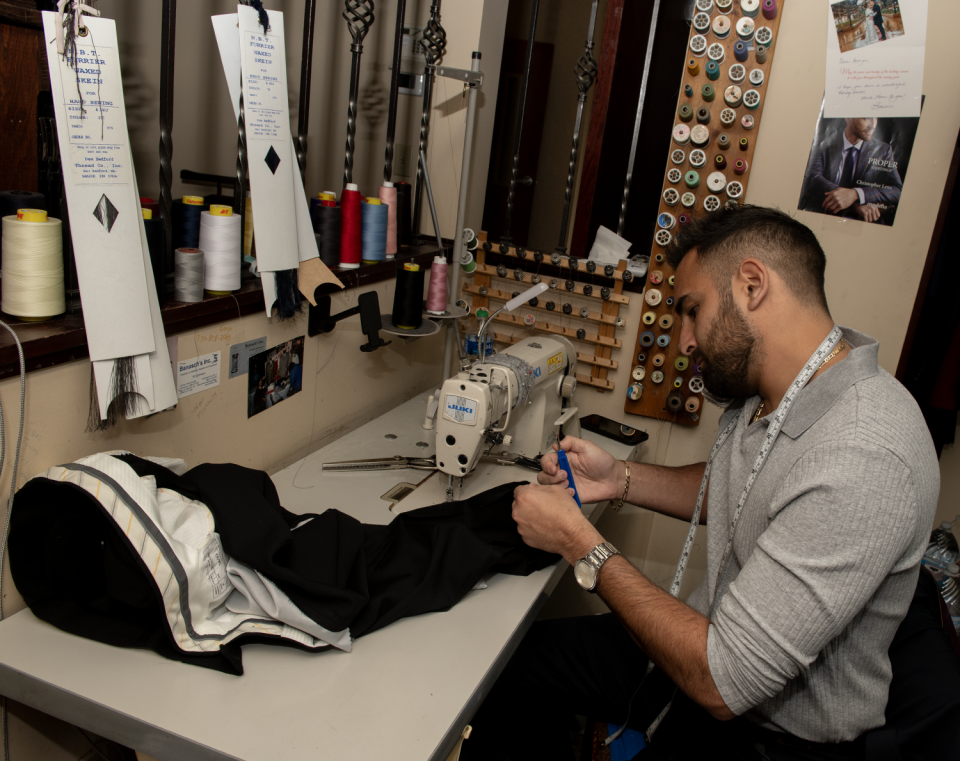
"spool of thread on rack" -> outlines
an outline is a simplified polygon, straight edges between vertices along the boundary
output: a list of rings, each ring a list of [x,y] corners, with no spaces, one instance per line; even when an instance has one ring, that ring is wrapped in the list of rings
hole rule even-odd
[[[11,190],[9,191],[0,191],[0,219],[7,216],[16,216],[17,210],[21,208],[42,209],[47,209],[46,199],[43,194],[30,191],[18,190]],[[2,262],[2,246],[0,246],[0,262]]]
[[[416,263],[406,263],[397,272],[396,286],[392,316],[393,323],[396,327],[406,330],[414,330],[420,327],[422,323],[424,272]]]
[[[383,186],[378,190],[378,195],[381,200],[388,208],[386,243],[386,259],[393,259],[398,250],[397,237],[397,189],[393,182],[385,182]]]
[[[412,190],[410,183],[404,182],[397,182],[395,185],[397,192],[397,240],[398,246],[409,246],[411,242]]]
[[[145,210],[149,209],[152,215],[151,219],[160,219],[161,217],[159,206],[159,202],[147,197],[139,197],[141,208]]]
[[[198,248],[179,248],[175,252],[174,293],[173,297],[175,301],[190,303],[203,301],[204,279],[204,252]]]
[[[142,213],[145,231],[151,263],[152,272],[159,303],[163,304],[166,299],[166,273],[165,240],[163,223],[158,214],[154,214],[151,208],[142,205]]]
[[[232,214],[232,207],[215,205],[201,214],[200,241],[199,247],[204,253],[204,287],[211,295],[226,295],[240,288],[241,249],[240,216]]]
[[[341,215],[340,267],[347,269],[354,269],[359,268],[361,262],[362,246],[362,222],[361,195],[356,184],[348,183],[342,192],[340,205]]]
[[[434,259],[431,269],[426,302],[426,310],[429,314],[440,315],[446,313],[447,303],[447,282],[448,266],[445,258],[438,254]]]
[[[388,207],[378,198],[368,198],[362,205],[361,211],[362,217],[362,262],[369,263],[384,261],[386,254],[386,244],[388,221]]]
[[[341,234],[341,212],[334,202],[331,206],[321,205],[317,211],[318,229],[318,248],[321,260],[327,267],[336,267],[340,264]]]
[[[203,197],[184,195],[181,200],[173,202],[173,234],[175,247],[197,247],[199,243],[201,214],[205,207]]]
[[[310,213],[312,225],[315,233],[320,233],[319,213],[319,209],[325,207],[336,207],[335,193],[324,191],[317,194],[317,198],[310,198]]]
[[[3,217],[0,239],[4,254],[2,265],[2,289],[0,295],[3,311],[26,321],[41,321],[63,313],[66,307],[65,303],[61,221],[47,216],[47,211],[34,209],[19,209],[17,214]]]

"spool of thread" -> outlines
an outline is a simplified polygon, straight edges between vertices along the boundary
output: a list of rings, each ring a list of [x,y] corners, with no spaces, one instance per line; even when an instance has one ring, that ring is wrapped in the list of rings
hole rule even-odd
[[[396,327],[407,330],[414,330],[420,327],[422,323],[424,272],[418,265],[409,262],[397,271],[396,287],[392,315],[393,322]]]
[[[356,184],[348,183],[342,192],[340,205],[341,221],[340,267],[347,269],[354,269],[359,268],[361,262],[362,246],[362,210],[361,195]]]
[[[43,194],[30,191],[18,190],[12,190],[8,191],[0,191],[0,218],[8,216],[16,216],[18,209],[24,208],[47,209],[46,200]],[[2,261],[2,249],[0,249],[0,261]]]
[[[398,246],[409,246],[411,242],[412,210],[412,189],[410,183],[400,181],[395,184],[397,192],[397,238]]]
[[[382,203],[379,198],[368,198],[361,205],[362,253],[362,259],[364,263],[370,263],[384,261],[386,257],[386,247],[389,207]]]
[[[763,0],[762,5],[762,13],[764,18],[768,20],[775,20],[777,13],[777,5],[776,0]]]
[[[226,295],[240,287],[241,252],[241,220],[239,216],[231,214],[222,216],[206,211],[201,214],[200,245],[186,248],[200,248],[204,255],[204,288],[213,295]]]
[[[150,210],[153,219],[159,219],[161,215],[159,206],[159,202],[147,197],[140,197],[141,210]],[[147,220],[147,217],[143,218]]]
[[[202,250],[197,248],[179,248],[175,252],[174,291],[173,297],[175,301],[190,303],[203,301],[204,279],[204,254]]]
[[[734,50],[735,59],[739,62],[745,62],[748,57],[749,50],[745,42],[739,40],[735,43]]]
[[[440,315],[445,314],[447,302],[447,280],[448,266],[446,260],[443,256],[437,255],[434,259],[431,269],[426,302],[426,310],[429,314]]]
[[[388,207],[386,245],[386,259],[393,259],[398,250],[397,235],[397,189],[392,182],[385,182],[383,186],[378,190],[378,195],[384,205]]]
[[[166,275],[167,271],[166,260],[164,228],[163,223],[158,214],[154,214],[150,208],[142,207],[142,212],[146,237],[147,241],[154,281],[159,303],[166,303]]]
[[[175,247],[197,247],[199,243],[201,214],[205,206],[203,197],[184,195],[181,200],[173,202],[173,235]]]
[[[243,247],[243,253],[244,257],[252,257],[253,245],[254,228],[252,206],[252,199],[248,193],[245,203]]]
[[[312,227],[315,233],[319,233],[319,210],[322,206],[322,202],[320,198],[311,198],[309,201],[309,210]]]
[[[467,274],[473,273],[476,269],[477,265],[472,252],[468,250],[461,255],[461,260],[460,265],[463,272]]]
[[[4,253],[2,265],[2,290],[0,296],[3,311],[26,321],[41,321],[65,312],[65,302],[61,220],[47,217],[46,211],[30,209],[18,214],[3,217],[0,241]]]
[[[755,46],[755,59],[758,64],[762,64],[766,62],[767,58],[767,47],[761,45]]]
[[[338,266],[340,262],[341,232],[341,211],[334,202],[334,206],[320,205],[317,209],[317,220],[318,248],[321,260],[325,265],[332,268]]]
[[[687,412],[692,414],[697,412],[700,407],[700,399],[697,397],[688,397],[684,405]]]

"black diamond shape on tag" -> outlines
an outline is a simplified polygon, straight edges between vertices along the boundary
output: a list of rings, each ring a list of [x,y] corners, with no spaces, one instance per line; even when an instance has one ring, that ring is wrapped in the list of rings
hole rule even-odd
[[[280,163],[280,158],[272,146],[271,146],[264,160],[274,175]]]
[[[118,216],[119,212],[106,195],[103,193],[93,213],[97,220],[104,226],[109,234]]]

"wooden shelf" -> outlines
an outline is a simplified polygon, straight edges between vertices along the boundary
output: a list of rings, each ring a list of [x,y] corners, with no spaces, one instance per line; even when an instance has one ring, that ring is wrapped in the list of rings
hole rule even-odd
[[[571,256],[561,255],[558,263],[554,263],[551,258],[552,254],[544,253],[543,264],[548,264],[561,270],[566,270],[580,274],[591,274],[586,271],[586,260],[573,257],[578,264],[577,268],[570,267]],[[527,251],[524,257],[518,256],[516,247],[493,244],[489,249],[484,248],[487,253],[512,257],[522,261],[534,263],[533,251]],[[615,267],[612,275],[606,275],[604,271],[605,265],[598,264],[596,273],[591,273],[598,277],[604,277],[610,280],[623,281],[623,271]]]
[[[576,313],[568,316],[583,319],[587,321],[612,325],[616,327],[616,318],[612,316],[596,312],[591,311],[587,318],[580,318],[578,310]],[[512,294],[495,289],[488,289],[487,294],[487,298],[502,301],[508,301],[513,298]],[[562,314],[559,308],[556,310],[549,310],[542,306],[532,306],[527,304],[522,308],[530,309],[549,314]],[[463,290],[472,294],[480,295],[480,287],[472,284],[464,284]],[[547,291],[538,298],[544,301],[550,301],[554,298],[548,298],[551,292]]]
[[[583,293],[583,283],[577,283],[573,291],[568,291],[562,287],[554,290],[558,293],[570,293],[585,298],[594,298],[598,300],[603,301],[600,294],[600,286],[593,286],[593,292],[589,295]],[[502,279],[509,279],[512,273],[502,277],[497,273],[497,268],[493,266],[484,264],[478,264],[476,268],[475,273],[486,275]],[[630,303],[630,298],[619,293],[615,293],[612,287],[610,297],[607,301],[625,305]],[[524,290],[534,285],[526,277],[523,281],[513,281]]]
[[[23,322],[12,316],[3,315],[2,319],[15,331],[23,347],[27,372],[87,358],[89,354],[82,315],[66,314],[44,322]],[[188,303],[169,301],[160,308],[166,335],[173,335],[259,312],[264,313],[262,289],[259,278],[243,281],[240,289],[230,296],[206,296],[202,302]],[[438,249],[436,244],[403,250],[395,260],[362,266],[358,269],[345,270],[338,267],[333,270],[347,290],[363,287],[394,277],[398,266],[411,260],[426,268],[430,266]],[[16,345],[11,335],[6,330],[0,330],[0,379],[19,376],[19,361]],[[444,253],[449,258],[451,249],[445,246]]]
[[[614,370],[618,367],[617,361],[577,352],[577,361],[582,363]],[[507,335],[508,334],[495,333],[494,338],[495,342],[510,345],[515,344],[524,339],[524,337]]]

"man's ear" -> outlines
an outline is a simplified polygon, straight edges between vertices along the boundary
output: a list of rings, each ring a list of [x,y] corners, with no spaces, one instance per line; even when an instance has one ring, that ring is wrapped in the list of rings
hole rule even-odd
[[[747,311],[754,311],[761,305],[768,294],[770,285],[770,272],[764,264],[757,259],[749,258],[742,262],[735,276],[735,284],[741,292],[746,302]]]

